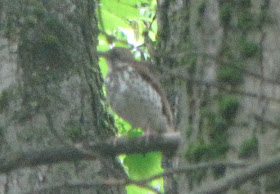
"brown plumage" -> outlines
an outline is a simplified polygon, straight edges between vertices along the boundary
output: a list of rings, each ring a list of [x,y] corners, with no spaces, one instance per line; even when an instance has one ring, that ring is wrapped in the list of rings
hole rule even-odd
[[[121,117],[131,123],[133,127],[138,128],[158,134],[168,132],[173,132],[172,116],[170,106],[164,92],[161,88],[159,83],[155,77],[150,71],[147,63],[143,62],[135,61],[133,56],[128,49],[120,48],[113,48],[113,49],[101,55],[105,57],[109,66],[109,72],[105,80],[108,100],[113,110]]]

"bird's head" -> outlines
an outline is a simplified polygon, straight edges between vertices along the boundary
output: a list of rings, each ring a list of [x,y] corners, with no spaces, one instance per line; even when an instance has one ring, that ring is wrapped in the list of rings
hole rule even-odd
[[[126,65],[130,63],[134,63],[132,62],[135,61],[134,57],[130,50],[125,48],[118,47],[114,47],[114,48],[106,52],[100,52],[99,55],[100,56],[105,58],[108,64],[111,68],[118,67]]]

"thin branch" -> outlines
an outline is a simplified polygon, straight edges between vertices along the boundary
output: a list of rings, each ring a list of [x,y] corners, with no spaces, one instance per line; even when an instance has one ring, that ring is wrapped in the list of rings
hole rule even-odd
[[[127,183],[125,181],[121,180],[116,180],[108,181],[107,179],[107,181],[95,183],[90,183],[78,181],[66,181],[66,182],[62,184],[50,185],[42,186],[38,189],[31,191],[25,193],[27,194],[36,192],[37,193],[49,192],[51,190],[63,189],[68,188],[73,188],[88,189],[92,189],[107,188],[115,186],[123,186]]]
[[[134,184],[136,183],[130,183],[132,184],[139,187],[147,189],[155,193],[156,194],[163,194],[161,192],[151,186],[150,186],[146,184],[136,184],[138,183]]]
[[[171,59],[172,58],[179,59],[186,58],[192,56],[199,56],[206,57],[214,59],[218,57],[215,53],[208,53],[203,51],[193,50],[194,51],[189,51],[181,53],[170,54]],[[254,78],[263,80],[263,81],[271,84],[280,86],[280,81],[266,77],[265,77],[262,75],[255,73],[251,72],[248,70],[247,69],[235,66],[233,66],[231,67],[239,71],[239,73],[241,73],[250,76]],[[261,40],[260,47],[262,47],[264,36],[263,36]],[[159,57],[166,56],[166,52],[165,54],[158,54]]]
[[[258,94],[254,93],[247,92],[238,90],[233,88],[234,87],[229,87],[225,85],[219,84],[215,82],[208,82],[201,80],[197,80],[193,78],[192,78],[188,75],[187,71],[180,70],[180,71],[175,70],[170,70],[163,68],[163,69],[167,76],[166,75],[164,79],[171,79],[167,77],[169,76],[178,79],[186,80],[187,81],[192,82],[199,85],[204,85],[214,87],[222,91],[232,94],[237,94],[253,98],[260,98],[260,97],[265,100],[273,101],[279,103],[280,103],[280,99],[278,98],[271,97],[267,96],[262,96]]]
[[[262,123],[266,124],[271,127],[276,129],[280,129],[280,125],[277,123],[270,120],[268,120],[256,114],[253,115],[256,120],[257,121],[264,122]]]
[[[164,177],[170,176],[174,174],[186,174],[196,170],[212,168],[224,167],[237,168],[243,168],[247,166],[248,166],[248,164],[241,162],[212,162],[208,163],[203,163],[196,165],[189,166],[184,168],[171,169],[167,171],[151,177],[144,179],[139,180],[121,179],[115,180],[117,179],[110,179],[106,180],[96,183],[90,183],[79,181],[68,181],[63,184],[41,187],[37,192],[47,191],[51,189],[72,188],[82,188],[87,189],[91,188],[110,187],[126,186],[131,185],[135,185],[140,187],[145,188],[157,194],[160,194],[161,192],[154,188],[148,185],[148,183],[154,180]]]
[[[119,138],[93,144],[87,146],[85,149],[104,156],[110,156],[125,153],[142,153],[152,151],[163,151],[170,150],[179,145],[178,140],[179,142],[178,134],[166,134],[159,137],[149,137],[149,141],[147,141],[147,137],[144,136],[130,139],[126,138]],[[34,166],[44,164],[48,164],[65,161],[71,161],[87,159],[95,159],[94,154],[89,155],[74,147],[64,146],[65,147],[51,148],[41,151],[33,151],[19,152],[12,154],[8,157],[0,160],[0,173],[8,172],[17,168]],[[280,169],[280,155],[279,155],[268,160],[251,166],[225,178],[215,182],[206,187],[193,192],[195,193],[214,193],[227,191],[229,189],[242,184],[251,179]],[[117,184],[138,184],[142,185],[153,179],[178,173],[187,173],[196,169],[213,167],[217,167],[217,163],[201,164],[197,166],[189,167],[181,169],[174,169],[148,179],[136,181],[124,180]],[[234,167],[233,163],[228,163],[228,165]]]
[[[68,188],[72,188],[89,189],[109,188],[123,186],[134,185],[143,188],[147,189],[157,194],[161,194],[161,192],[151,186],[144,184],[136,183],[124,180],[117,180],[113,179],[115,180],[106,180],[102,182],[92,183],[85,182],[79,181],[66,181],[66,182],[62,184],[52,185],[42,186],[38,189],[35,190],[36,193],[48,192],[48,191],[52,190]],[[34,193],[34,191],[33,191],[30,191],[25,194]]]
[[[12,153],[7,156],[0,158],[0,173],[6,173],[19,168],[26,167],[30,167],[40,165],[56,163],[61,162],[68,162],[80,160],[90,160],[102,157],[110,157],[115,156],[121,154],[144,153],[155,151],[159,151],[169,153],[174,153],[179,145],[180,141],[180,136],[174,133],[171,133],[160,136],[143,136],[134,138],[130,138],[122,137],[114,138],[100,142],[83,145],[82,148],[67,145],[53,148],[47,148],[43,150],[35,150],[21,151]]]
[[[84,144],[83,147],[86,150],[95,150],[97,151],[104,156],[109,155],[109,156],[122,154],[145,153],[155,151],[159,151],[167,153],[174,153],[177,149],[180,143],[180,134],[178,133],[166,133],[166,134],[159,136],[143,136],[134,138],[120,137],[111,139],[100,143]]]
[[[176,174],[187,174],[194,171],[199,170],[207,169],[212,168],[223,168],[227,167],[232,168],[244,168],[248,166],[249,165],[243,162],[208,162],[206,163],[201,163],[197,165],[193,165],[185,167],[171,169],[167,170],[164,172],[154,176],[150,177],[149,178],[136,181],[133,181],[141,184],[147,183],[151,181],[159,178],[166,177]]]
[[[243,68],[237,67],[232,67],[236,69],[237,69],[240,73],[251,76],[251,77],[262,80],[265,82],[275,85],[280,86],[280,81],[269,78],[263,76],[249,71]]]
[[[186,174],[191,172],[197,170],[212,168],[224,167],[237,168],[243,168],[248,166],[248,164],[241,162],[237,161],[239,162],[215,162],[203,163],[196,165],[189,166],[184,168],[171,169],[167,171],[151,177],[144,179],[139,180],[121,179],[115,180],[117,179],[110,179],[106,180],[96,183],[90,183],[79,181],[68,181],[63,184],[41,187],[37,192],[47,191],[51,189],[72,188],[81,188],[88,189],[92,188],[109,187],[115,187],[122,186],[135,185],[140,187],[145,188],[157,194],[161,194],[161,192],[154,188],[148,185],[148,183],[154,180],[164,177],[170,176],[176,174]]]
[[[6,156],[2,158],[0,158],[0,173],[6,173],[19,168],[26,167],[30,167],[40,165],[49,164],[68,161],[69,162],[77,160],[80,160],[85,159],[83,160],[95,159],[91,156],[85,154],[78,149],[73,146],[74,147],[68,146],[59,146],[61,147],[49,148],[48,148],[44,150],[31,150],[19,152],[10,153],[9,156]]]
[[[280,155],[279,155],[265,161],[258,163],[248,167],[248,168],[240,170],[235,173],[224,178],[219,181],[211,182],[208,186],[204,186],[203,188],[195,190],[195,191],[191,193],[203,193],[212,194],[216,193],[225,192],[230,189],[241,185],[245,183],[250,180],[260,176],[262,176],[269,173],[274,172],[280,169]]]

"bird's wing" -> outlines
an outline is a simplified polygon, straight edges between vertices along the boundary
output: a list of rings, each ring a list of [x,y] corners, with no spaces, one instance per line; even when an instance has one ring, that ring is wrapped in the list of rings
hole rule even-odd
[[[164,115],[166,115],[168,123],[172,128],[173,126],[173,119],[171,110],[170,105],[167,99],[164,91],[161,87],[159,82],[150,72],[150,70],[147,63],[146,65],[145,63],[136,61],[136,62],[133,63],[134,66],[138,66],[136,67],[139,71],[139,73],[143,79],[149,83],[151,83],[152,87],[158,92],[161,98],[162,104],[162,111]]]

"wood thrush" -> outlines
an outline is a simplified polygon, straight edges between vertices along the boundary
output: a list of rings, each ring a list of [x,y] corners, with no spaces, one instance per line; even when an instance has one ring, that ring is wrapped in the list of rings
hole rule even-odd
[[[173,132],[172,116],[170,106],[164,93],[154,75],[150,72],[148,63],[136,61],[129,49],[121,48],[114,48],[111,50],[100,55],[106,58],[106,60],[109,66],[109,71],[105,81],[108,101],[114,111],[122,118],[130,123],[135,128],[141,128],[148,133],[157,134],[161,134],[167,132]]]

